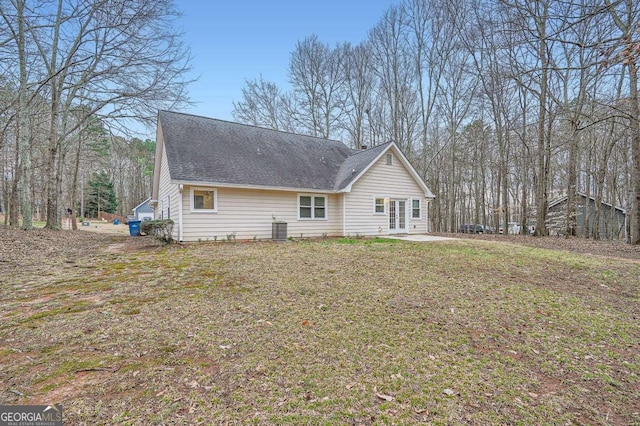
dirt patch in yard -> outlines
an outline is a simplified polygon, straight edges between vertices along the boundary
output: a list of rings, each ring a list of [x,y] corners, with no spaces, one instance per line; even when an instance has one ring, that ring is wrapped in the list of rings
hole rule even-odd
[[[79,221],[78,226],[78,230],[81,231],[97,233],[103,234],[124,235],[129,235],[129,228],[127,224],[120,222],[117,226],[111,222],[103,221],[90,221],[88,226],[84,226]]]
[[[151,237],[128,237],[128,227],[123,234],[124,225],[114,229],[114,224],[97,224],[95,228],[85,229],[86,232],[65,230],[59,231],[52,231],[38,228],[28,231],[0,225],[0,270],[33,265],[40,265],[55,262],[59,264],[73,264],[74,259],[90,257],[106,250],[115,251],[110,246],[120,247],[118,251],[126,251],[135,250],[146,247],[156,247],[160,244]]]

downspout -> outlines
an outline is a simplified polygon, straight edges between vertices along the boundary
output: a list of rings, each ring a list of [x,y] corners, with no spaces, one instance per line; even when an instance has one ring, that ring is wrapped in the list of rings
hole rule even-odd
[[[412,208],[412,200],[411,198],[407,198],[405,206],[405,220],[406,234],[410,234],[411,230],[411,226]]]
[[[179,192],[180,196],[178,198],[178,241],[181,243],[183,240],[183,194],[182,196],[184,187],[183,184],[179,184]]]
[[[426,199],[425,211],[426,227],[426,233],[428,233],[430,232],[429,225],[429,208],[431,199],[427,198]]]
[[[346,237],[346,193],[342,193],[342,198],[343,216],[343,220],[342,218],[343,224],[343,229],[342,236],[345,237]]]

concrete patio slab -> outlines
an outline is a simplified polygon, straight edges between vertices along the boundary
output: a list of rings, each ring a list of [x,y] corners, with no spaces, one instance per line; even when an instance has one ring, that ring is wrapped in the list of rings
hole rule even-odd
[[[444,237],[428,235],[400,235],[396,236],[385,236],[384,238],[398,239],[406,241],[425,242],[443,241],[450,240],[457,240],[454,238]]]

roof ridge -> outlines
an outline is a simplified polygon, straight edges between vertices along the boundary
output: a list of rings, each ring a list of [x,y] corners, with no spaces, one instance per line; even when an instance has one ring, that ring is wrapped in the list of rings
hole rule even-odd
[[[365,149],[354,150],[350,156],[351,157],[355,156],[359,154],[363,154],[379,148],[390,144],[394,142],[393,141],[390,141]]]
[[[191,113],[174,111],[166,110],[159,110],[159,113],[165,113],[182,115],[194,117],[199,119],[203,119],[220,122],[252,128],[264,130],[306,138],[318,140],[318,141],[333,142],[341,144],[347,146],[341,141],[336,139],[324,138],[319,136],[315,136],[297,133],[290,131],[281,130],[272,128],[233,121],[209,117],[201,115]]]
[[[210,184],[229,184],[321,190],[332,189],[340,166],[352,152],[343,142],[303,135],[191,114],[168,111],[159,111],[159,119],[171,177],[174,181],[199,182]]]
[[[554,207],[559,204],[560,204],[566,200],[568,200],[568,195],[564,195],[554,200],[550,201],[548,208]],[[621,211],[626,212],[626,208],[612,204],[601,199],[601,203],[607,206]],[[587,196],[587,194],[581,191],[576,191],[576,195],[586,198],[595,203],[596,200],[594,196],[592,195]]]

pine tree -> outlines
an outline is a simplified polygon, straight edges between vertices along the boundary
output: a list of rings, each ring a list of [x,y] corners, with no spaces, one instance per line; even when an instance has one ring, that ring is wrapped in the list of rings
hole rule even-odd
[[[98,217],[98,212],[114,213],[116,212],[118,205],[113,183],[106,172],[100,172],[94,173],[88,184],[89,186],[89,192],[86,205],[86,215],[90,217]]]

